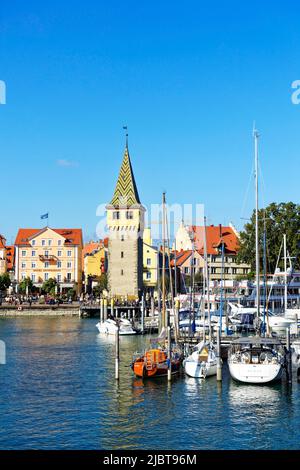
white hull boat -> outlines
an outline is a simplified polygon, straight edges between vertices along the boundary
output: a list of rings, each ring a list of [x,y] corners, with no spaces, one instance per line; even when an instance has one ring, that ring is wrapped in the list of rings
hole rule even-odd
[[[229,370],[232,378],[240,382],[246,383],[257,384],[261,384],[270,382],[275,381],[280,379],[282,374],[282,366],[279,364],[270,364],[266,365],[262,364],[239,364],[229,363]]]
[[[184,361],[184,366],[185,372],[188,376],[196,378],[204,378],[217,374],[217,361],[215,349],[211,343],[207,343],[201,342],[196,346],[196,350]]]
[[[97,323],[96,326],[99,332],[99,333],[109,335],[115,335],[115,334],[117,330],[117,326],[116,321],[111,319],[107,319],[106,321]],[[129,320],[124,319],[120,319],[119,322],[119,335],[133,335],[137,334],[137,332],[132,326]]]
[[[233,341],[228,354],[228,364],[230,373],[233,379],[243,383],[260,384],[269,383],[280,379],[282,375],[284,360],[284,351],[280,342],[276,339],[256,337],[253,336],[241,338]]]

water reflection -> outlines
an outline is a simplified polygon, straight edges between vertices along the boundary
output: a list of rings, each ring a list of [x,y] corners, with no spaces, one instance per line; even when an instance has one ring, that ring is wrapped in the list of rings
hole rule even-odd
[[[295,383],[292,389],[287,389],[284,383],[273,386],[256,386],[237,384],[231,380],[226,363],[223,368],[223,383],[219,384],[214,376],[205,380],[190,378],[184,375],[174,376],[170,384],[165,377],[148,380],[134,377],[130,365],[133,353],[144,349],[149,344],[149,338],[141,336],[120,338],[120,380],[116,382],[114,374],[114,336],[100,336],[95,327],[95,319],[39,319],[33,318],[0,322],[1,336],[7,343],[9,351],[7,366],[0,368],[0,448],[107,449],[195,449],[298,448],[300,440],[300,411],[297,404],[300,398],[300,387]]]

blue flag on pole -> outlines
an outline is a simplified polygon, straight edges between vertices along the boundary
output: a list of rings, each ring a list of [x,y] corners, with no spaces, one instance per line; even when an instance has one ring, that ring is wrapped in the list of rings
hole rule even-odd
[[[48,219],[48,213],[41,215],[41,219]]]

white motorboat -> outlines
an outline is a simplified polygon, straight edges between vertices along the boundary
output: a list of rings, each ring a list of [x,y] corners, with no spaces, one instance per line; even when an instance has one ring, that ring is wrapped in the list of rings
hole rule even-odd
[[[184,364],[185,373],[190,377],[201,378],[205,378],[209,376],[216,375],[217,371],[217,362],[216,351],[212,343],[201,341],[196,347],[193,353],[185,359]]]
[[[111,319],[108,319],[103,322],[99,322],[96,324],[97,330],[98,328],[99,333],[110,335],[115,335],[117,328],[117,324],[115,320]],[[118,319],[119,325],[119,335],[133,335],[137,334],[137,331],[133,328],[131,323],[129,320],[125,319],[120,319],[119,321]]]
[[[257,384],[267,383],[281,379],[284,362],[284,350],[282,345],[279,340],[272,338],[266,338],[255,336],[251,337],[249,336],[237,339],[233,341],[228,353],[228,364],[230,373],[233,378],[239,382]]]
[[[295,366],[299,366],[300,364],[300,340],[296,340],[291,344],[292,360],[292,364]]]

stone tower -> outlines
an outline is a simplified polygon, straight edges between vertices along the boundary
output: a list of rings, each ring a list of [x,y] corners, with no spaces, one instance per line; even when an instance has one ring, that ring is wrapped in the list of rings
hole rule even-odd
[[[136,299],[141,296],[143,287],[143,244],[144,214],[145,210],[140,201],[136,185],[132,168],[127,143],[126,145],[123,160],[112,200],[106,207],[107,211],[107,224],[109,232],[108,253],[108,284],[110,295],[116,297],[121,298]]]

